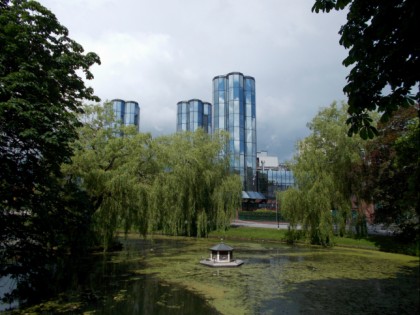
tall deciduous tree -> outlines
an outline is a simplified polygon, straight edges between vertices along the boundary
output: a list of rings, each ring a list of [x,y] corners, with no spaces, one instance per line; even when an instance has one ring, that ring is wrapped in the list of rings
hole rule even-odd
[[[200,129],[193,133],[188,132],[180,133],[167,137],[162,137],[156,141],[158,148],[158,159],[163,170],[155,180],[152,193],[153,199],[154,229],[158,229],[173,235],[206,236],[209,231],[217,229],[224,229],[228,228],[235,211],[239,207],[242,187],[239,177],[230,173],[227,158],[222,158],[218,155],[226,145],[227,134],[215,134],[213,138]]]
[[[369,194],[377,206],[375,212],[375,219],[376,223],[395,224],[399,225],[406,239],[412,241],[416,236],[419,230],[420,206],[419,202],[420,164],[420,133],[419,120],[415,108],[397,110],[388,122],[378,124],[379,136],[366,146],[365,163],[366,173],[364,190]]]
[[[95,53],[84,54],[82,46],[68,37],[68,30],[58,22],[55,15],[35,1],[17,0],[1,0],[0,5],[0,255],[0,273],[8,273],[17,274],[28,271],[27,267],[45,266],[45,259],[50,258],[61,248],[78,241],[69,240],[69,231],[82,230],[85,213],[77,211],[84,207],[75,206],[78,192],[72,187],[72,197],[61,188],[60,169],[61,164],[68,161],[72,152],[70,144],[77,136],[75,128],[79,125],[76,114],[80,111],[82,99],[96,100],[92,89],[85,86],[81,72],[88,80],[93,78],[90,68],[93,64],[101,62]],[[40,260],[33,260],[35,256]]]
[[[63,166],[64,172],[71,183],[80,185],[90,198],[93,209],[94,230],[106,250],[110,246],[118,229],[137,228],[142,235],[158,230],[173,235],[204,236],[211,230],[228,227],[235,210],[240,206],[241,185],[239,177],[230,174],[226,158],[220,158],[219,154],[225,146],[227,135],[216,135],[212,138],[201,130],[194,133],[181,133],[152,139],[150,134],[137,133],[135,129],[115,122],[111,105],[85,107],[84,126],[79,129],[79,140],[75,142],[75,154],[72,158],[72,162]]]
[[[361,139],[347,136],[345,123],[347,106],[343,105],[339,107],[335,102],[329,107],[321,110],[308,126],[312,133],[298,144],[298,152],[292,164],[292,168],[295,179],[296,187],[288,190],[281,194],[283,216],[290,221],[292,229],[296,229],[298,224],[301,224],[304,231],[312,243],[327,245],[331,244],[334,224],[338,226],[342,234],[347,220],[350,216],[351,206],[350,198],[354,195],[358,181],[352,172],[352,166],[360,161],[363,147]]]
[[[128,231],[132,227],[136,227],[143,236],[147,233],[150,215],[148,211],[149,188],[159,170],[155,161],[155,156],[153,152],[151,135],[137,132],[133,126],[126,126],[115,121],[111,103],[103,105],[85,106],[83,118],[84,124],[79,130],[79,139],[75,143],[75,153],[70,164],[66,164],[62,167],[70,182],[78,183],[89,196],[93,209],[93,229],[105,250],[111,246],[118,228]]]
[[[341,10],[348,7],[347,23],[341,27],[339,34],[341,35],[340,44],[349,50],[349,54],[343,62],[344,66],[352,66],[348,79],[348,84],[344,87],[344,91],[348,96],[349,111],[350,117],[346,122],[350,124],[349,135],[359,133],[364,138],[373,138],[377,132],[372,123],[369,112],[378,110],[382,114],[381,121],[386,122],[399,107],[408,107],[420,103],[420,38],[417,33],[420,28],[420,2],[416,0],[369,0],[316,0],[312,10],[316,12],[322,11]]]

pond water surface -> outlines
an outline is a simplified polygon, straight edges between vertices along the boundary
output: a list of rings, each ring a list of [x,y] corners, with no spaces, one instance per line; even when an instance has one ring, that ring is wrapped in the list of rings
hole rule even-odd
[[[67,290],[58,294],[56,298],[26,310],[46,313],[141,314],[416,314],[419,310],[419,260],[415,257],[363,250],[339,248],[296,247],[275,243],[225,241],[235,248],[235,257],[244,260],[245,264],[237,268],[212,268],[198,264],[200,259],[209,255],[208,248],[216,244],[218,240],[165,237],[156,236],[147,240],[131,235],[124,243],[124,248],[121,252],[105,255],[95,255],[83,272],[79,271],[69,276],[69,285]]]

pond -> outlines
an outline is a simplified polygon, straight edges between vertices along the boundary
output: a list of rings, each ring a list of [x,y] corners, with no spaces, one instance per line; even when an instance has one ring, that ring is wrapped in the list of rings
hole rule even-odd
[[[147,239],[132,235],[124,241],[124,248],[121,252],[104,255],[95,255],[87,262],[83,271],[69,271],[68,288],[49,301],[32,307],[26,311],[49,313],[134,314],[362,314],[416,314],[419,310],[419,258],[408,256],[356,249],[289,246],[284,244],[263,242],[226,241],[235,248],[235,258],[244,260],[244,265],[236,268],[212,268],[198,264],[200,259],[209,255],[208,248],[216,244],[218,240],[155,236]]]

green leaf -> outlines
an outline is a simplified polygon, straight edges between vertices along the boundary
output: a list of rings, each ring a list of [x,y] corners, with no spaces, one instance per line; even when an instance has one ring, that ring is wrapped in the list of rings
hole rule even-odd
[[[363,127],[361,128],[359,133],[362,139],[365,140],[368,138],[368,132],[366,127]]]
[[[413,35],[412,30],[418,29],[418,16],[412,12],[419,12],[417,1],[396,0],[392,1],[334,0],[316,0],[311,10],[317,12],[321,11],[342,10],[348,6],[347,21],[340,28],[339,32],[341,36],[339,43],[348,50],[348,55],[343,61],[343,66],[352,66],[347,77],[347,83],[343,89],[344,93],[348,96],[349,114],[379,111],[384,114],[380,121],[386,122],[392,114],[401,107],[416,106],[420,97],[412,95],[412,91],[417,91],[420,80],[420,73],[417,66],[418,60],[418,45],[413,44]],[[358,119],[359,123],[351,122],[352,125],[362,124],[366,126],[371,124],[367,121]]]

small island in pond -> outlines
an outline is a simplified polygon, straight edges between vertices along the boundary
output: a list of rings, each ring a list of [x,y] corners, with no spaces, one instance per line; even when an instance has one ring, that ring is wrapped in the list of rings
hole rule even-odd
[[[221,242],[221,243],[214,246],[210,248],[210,258],[200,260],[201,264],[212,267],[236,267],[242,265],[244,261],[236,259],[233,259],[233,248]]]

